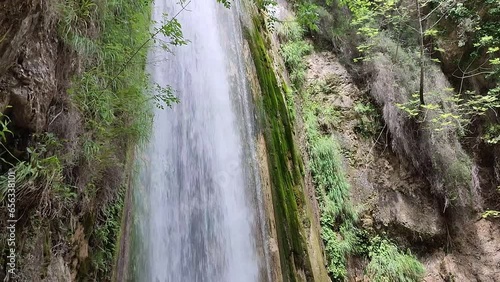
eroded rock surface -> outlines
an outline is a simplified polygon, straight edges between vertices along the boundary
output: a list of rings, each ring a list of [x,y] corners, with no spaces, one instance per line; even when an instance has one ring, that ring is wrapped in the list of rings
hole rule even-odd
[[[353,107],[368,96],[363,89],[358,89],[347,71],[331,52],[313,53],[307,58],[308,70],[306,76],[309,84],[321,80],[326,81],[331,89],[328,93],[323,93],[318,99],[324,107],[331,107],[342,113],[341,121],[334,125],[325,122],[323,129],[335,135],[341,145],[344,165],[351,188],[351,199],[356,207],[360,209],[360,220],[363,227],[368,230],[372,229],[385,232],[403,246],[413,249],[426,268],[426,281],[500,281],[500,234],[498,222],[481,219],[475,210],[459,209],[446,213],[443,205],[432,191],[432,185],[413,168],[411,162],[401,158],[391,150],[390,135],[384,126],[374,140],[360,137],[355,131],[357,117]],[[350,263],[350,277],[356,281],[364,281],[363,269],[367,262],[355,258]]]
[[[12,107],[8,110],[11,114],[12,121],[16,127],[28,130],[32,132],[40,132],[47,128],[51,117],[55,116],[55,108],[62,97],[61,92],[69,82],[71,66],[71,57],[68,50],[64,49],[55,35],[57,31],[56,3],[52,1],[31,0],[23,1],[4,1],[0,6],[0,63],[0,108],[5,112],[7,103]]]

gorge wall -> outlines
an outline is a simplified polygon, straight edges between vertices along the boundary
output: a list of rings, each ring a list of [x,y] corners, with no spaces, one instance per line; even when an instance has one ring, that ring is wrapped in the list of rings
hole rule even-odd
[[[243,1],[241,19],[245,32],[243,55],[255,105],[257,155],[260,165],[266,231],[272,281],[497,281],[500,276],[500,224],[497,212],[500,208],[500,159],[497,106],[469,119],[465,127],[437,126],[431,121],[462,110],[454,94],[468,90],[487,97],[498,81],[486,75],[457,74],[457,60],[474,52],[473,33],[466,24],[478,21],[486,27],[499,19],[485,6],[458,25],[451,16],[439,22],[440,37],[426,39],[429,50],[443,49],[427,57],[425,75],[428,110],[425,123],[411,116],[414,94],[418,92],[419,64],[414,45],[399,42],[386,25],[371,50],[370,60],[358,60],[363,41],[350,22],[355,15],[343,1]],[[151,1],[12,1],[0,2],[0,58],[1,186],[6,187],[8,169],[15,168],[18,173],[18,203],[17,244],[19,281],[109,281],[119,279],[113,276],[125,198],[133,170],[134,146],[142,143],[150,128],[151,111],[144,107],[144,88],[151,90],[144,69],[147,62],[147,50],[133,48],[149,40]],[[488,59],[498,57],[498,51],[483,51],[467,68],[479,70]],[[472,11],[481,3],[472,1],[451,1]],[[7,261],[3,255],[0,259],[0,280],[7,274]],[[2,230],[0,240],[1,254],[7,253],[6,234]],[[0,207],[0,222],[6,226],[6,207],[4,201]],[[441,112],[433,113],[434,104]]]

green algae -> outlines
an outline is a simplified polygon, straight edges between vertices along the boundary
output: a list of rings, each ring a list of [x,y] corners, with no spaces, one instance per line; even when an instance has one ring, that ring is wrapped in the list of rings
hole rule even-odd
[[[264,32],[260,20],[254,20],[255,29],[251,31],[247,30],[246,35],[249,44],[261,90],[261,96],[256,103],[259,114],[260,123],[266,140],[270,176],[272,185],[272,195],[276,221],[282,273],[284,281],[297,281],[297,270],[301,269],[305,274],[308,281],[312,280],[312,272],[303,229],[300,220],[300,213],[304,201],[303,188],[303,163],[296,150],[293,137],[293,126],[282,90],[272,66],[272,62],[267,50],[267,45],[263,36]]]

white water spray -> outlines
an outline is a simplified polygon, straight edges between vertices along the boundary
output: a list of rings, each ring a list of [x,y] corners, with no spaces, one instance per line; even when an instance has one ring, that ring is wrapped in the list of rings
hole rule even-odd
[[[186,46],[176,47],[171,54],[160,48],[153,48],[150,53],[150,59],[160,62],[148,67],[153,81],[163,86],[169,85],[174,88],[181,102],[170,109],[156,111],[152,139],[144,154],[145,164],[141,169],[141,178],[138,204],[143,211],[139,218],[140,242],[137,253],[142,261],[135,265],[136,279],[143,281],[215,281],[267,281],[268,277],[262,239],[262,232],[258,207],[260,183],[256,167],[252,105],[245,75],[242,54],[242,35],[236,2],[230,11],[214,0],[192,0],[178,17],[185,37],[189,42]],[[153,21],[162,22],[163,14],[174,15],[182,8],[170,0],[157,0],[153,13]]]

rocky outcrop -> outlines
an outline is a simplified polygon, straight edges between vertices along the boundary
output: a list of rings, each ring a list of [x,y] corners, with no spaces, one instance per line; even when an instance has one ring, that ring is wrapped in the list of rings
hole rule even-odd
[[[328,82],[329,90],[317,97],[323,107],[330,107],[343,114],[335,124],[324,120],[322,129],[335,135],[340,142],[342,149],[344,166],[351,188],[351,201],[360,211],[360,223],[366,231],[384,232],[403,246],[412,249],[426,266],[425,281],[498,281],[500,260],[499,224],[495,222],[483,219],[472,209],[455,209],[453,213],[445,212],[445,205],[433,191],[433,183],[420,172],[415,170],[413,163],[392,150],[390,142],[395,142],[391,130],[387,128],[389,115],[381,114],[387,124],[372,138],[362,138],[355,130],[360,118],[354,109],[360,103],[370,103],[366,99],[367,93],[357,87],[350,75],[335,56],[329,52],[311,54],[307,59],[308,63],[307,80],[311,83],[321,80]],[[350,262],[350,276],[354,279],[363,279],[363,272],[366,262],[354,257]],[[486,164],[477,163],[473,167],[480,171],[473,178],[481,185],[492,185],[486,180],[491,178],[492,171],[484,172]],[[472,194],[476,202],[476,209],[481,202],[480,194]],[[387,97],[389,90],[380,89]],[[436,175],[436,179],[444,175]]]
[[[58,41],[57,32],[57,17],[55,13],[58,9],[53,1],[29,0],[31,1],[7,1],[0,4],[0,56],[0,107],[5,111],[5,105],[10,105],[9,113],[14,126],[32,132],[40,132],[46,129],[60,110],[66,88],[70,80],[70,76],[74,67],[75,57]]]
[[[500,228],[497,222],[493,222],[483,219],[472,222],[465,222],[459,228],[458,225],[454,238],[449,241],[447,247],[436,251],[427,255],[423,260],[426,266],[427,274],[425,278],[426,282],[470,281],[496,282],[500,276]]]
[[[351,199],[354,205],[361,208],[361,219],[365,228],[370,229],[384,230],[392,236],[407,245],[424,242],[441,242],[445,236],[445,226],[442,212],[437,202],[429,192],[430,188],[428,182],[417,175],[406,164],[401,162],[388,146],[388,136],[385,128],[380,128],[374,140],[360,136],[356,131],[359,121],[359,114],[355,110],[356,105],[362,103],[370,103],[362,91],[358,89],[347,71],[333,54],[328,52],[309,55],[307,79],[312,82],[320,80],[329,81],[330,92],[321,94],[318,100],[323,102],[322,107],[332,107],[343,114],[334,127],[325,123],[324,129],[335,134],[340,141],[344,154],[344,164],[351,186]]]
[[[12,134],[7,134],[0,152],[3,158],[27,159],[26,147],[33,147],[34,134],[48,132],[54,133],[64,141],[64,150],[59,151],[71,165],[79,153],[76,148],[77,136],[81,127],[80,114],[72,107],[66,91],[78,64],[77,56],[64,44],[59,39],[57,32],[59,1],[27,0],[13,0],[0,2],[0,109],[2,121],[7,121]],[[52,233],[49,227],[33,230],[40,227],[30,226],[31,222],[41,222],[39,215],[32,215],[31,210],[38,196],[31,200],[18,199],[18,210],[23,211],[17,226],[19,247],[17,251],[20,258],[18,265],[19,281],[71,281],[70,267],[65,259],[66,246],[59,244],[52,246],[54,238],[59,234]],[[5,270],[2,264],[0,279],[4,280]],[[3,251],[5,241],[1,240],[0,247]],[[10,154],[3,154],[5,149],[9,149]],[[68,165],[65,169],[70,172],[72,167]],[[5,218],[0,218],[2,223]]]

